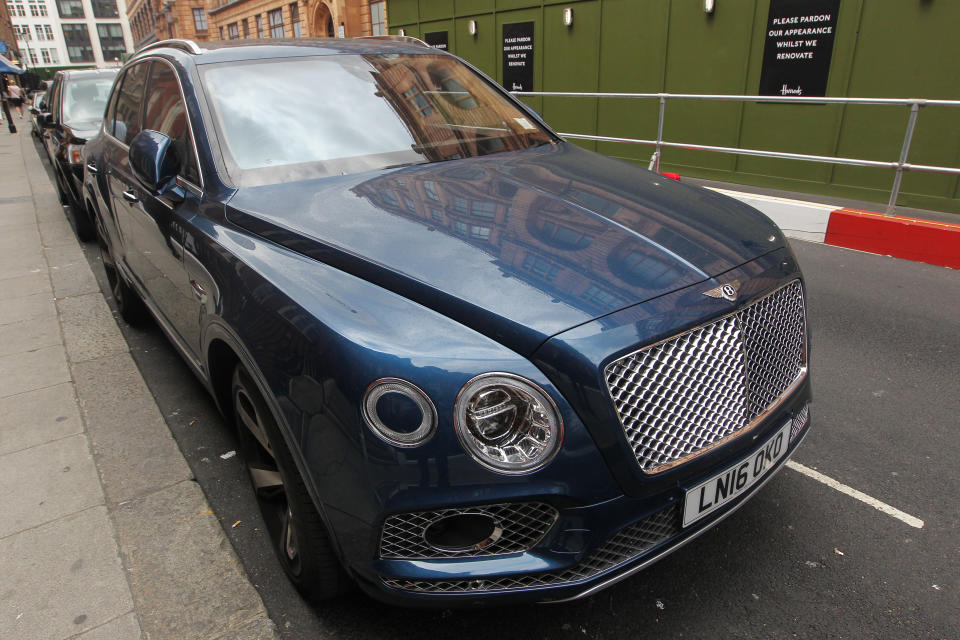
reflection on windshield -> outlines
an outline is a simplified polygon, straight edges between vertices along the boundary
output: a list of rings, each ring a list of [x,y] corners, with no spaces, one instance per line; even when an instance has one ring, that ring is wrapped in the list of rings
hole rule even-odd
[[[391,55],[337,55],[213,65],[203,71],[204,85],[213,102],[217,123],[227,143],[228,155],[239,182],[247,171],[266,171],[270,182],[349,173],[402,165],[478,156],[536,146],[551,141],[551,137],[472,71],[452,57],[431,54]]]
[[[109,93],[114,81],[114,77],[104,78],[72,79],[64,83],[63,118],[65,124],[86,121],[100,121],[103,117]]]

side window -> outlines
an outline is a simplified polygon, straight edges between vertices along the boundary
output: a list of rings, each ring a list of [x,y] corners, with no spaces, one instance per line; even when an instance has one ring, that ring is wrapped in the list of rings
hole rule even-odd
[[[119,90],[117,101],[113,131],[113,135],[123,143],[129,145],[132,140],[141,129],[140,114],[144,88],[149,63],[142,63],[129,68],[126,72]]]
[[[180,175],[194,184],[199,184],[199,178],[189,129],[186,109],[175,72],[169,65],[157,61],[153,66],[150,76],[144,114],[144,129],[154,130],[164,134],[173,139],[178,158],[181,164]]]
[[[114,85],[113,94],[110,96],[107,111],[104,118],[104,130],[109,132],[112,134],[114,130],[114,123],[116,116],[117,101],[123,81],[123,74],[121,74]]]
[[[62,76],[55,79],[52,87],[50,91],[50,98],[47,103],[49,111],[53,116],[54,120],[59,121],[59,96]]]

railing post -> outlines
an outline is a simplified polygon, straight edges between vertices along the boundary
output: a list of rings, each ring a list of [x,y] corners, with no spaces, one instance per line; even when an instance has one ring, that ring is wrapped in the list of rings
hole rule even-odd
[[[664,117],[666,101],[666,94],[660,94],[659,101],[659,113],[654,166],[653,170],[658,173],[660,172],[661,150],[661,145],[663,138]]]
[[[890,216],[894,215],[899,192],[901,185],[904,168],[908,155],[918,117],[920,102],[913,102],[911,105],[910,113],[907,127],[899,158],[889,201],[885,215]]]

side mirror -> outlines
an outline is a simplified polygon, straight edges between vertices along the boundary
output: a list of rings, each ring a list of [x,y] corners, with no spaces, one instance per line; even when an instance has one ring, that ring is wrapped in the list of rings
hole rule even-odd
[[[51,119],[51,113],[40,113],[37,117],[38,124],[41,128],[46,129],[53,128],[54,124]]]
[[[30,106],[29,109],[30,113],[34,115],[39,115],[40,111],[38,107],[36,106]]]
[[[142,186],[154,196],[170,194],[176,186],[176,178],[180,165],[174,145],[173,139],[159,132],[151,130],[143,130],[134,137],[130,144],[128,156],[132,171]]]

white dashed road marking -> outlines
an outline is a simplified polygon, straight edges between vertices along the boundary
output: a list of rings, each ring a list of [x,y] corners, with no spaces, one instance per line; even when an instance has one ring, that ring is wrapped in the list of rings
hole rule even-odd
[[[812,469],[794,461],[788,459],[786,466],[804,475],[820,482],[840,492],[856,499],[915,528],[923,528],[924,521],[912,516],[889,505]]]

